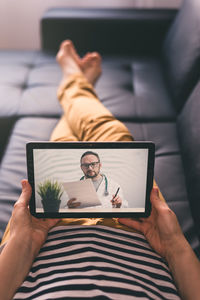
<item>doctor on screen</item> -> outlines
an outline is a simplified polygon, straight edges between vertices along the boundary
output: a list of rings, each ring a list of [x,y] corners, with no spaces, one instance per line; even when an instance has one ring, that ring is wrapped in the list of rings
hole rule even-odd
[[[119,184],[110,178],[109,178],[104,174],[101,173],[101,169],[102,165],[98,154],[92,151],[87,151],[82,154],[80,161],[80,166],[82,170],[84,175],[79,180],[89,179],[88,178],[92,179],[95,188],[98,196],[103,208],[118,208],[122,207],[123,208],[128,207],[128,202],[124,199],[122,189]],[[76,202],[76,199],[70,199],[67,203],[68,208],[78,208],[80,205],[80,203]]]

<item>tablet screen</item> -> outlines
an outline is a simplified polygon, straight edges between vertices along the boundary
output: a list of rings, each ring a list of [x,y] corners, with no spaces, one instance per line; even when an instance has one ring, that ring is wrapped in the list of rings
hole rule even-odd
[[[33,193],[30,205],[33,214],[40,217],[44,216],[59,217],[71,217],[75,215],[84,217],[89,216],[123,216],[127,215],[136,216],[148,216],[150,207],[149,198],[153,178],[154,146],[152,143],[121,142],[116,143],[53,143],[29,143],[27,148],[28,168],[29,181],[32,185]]]

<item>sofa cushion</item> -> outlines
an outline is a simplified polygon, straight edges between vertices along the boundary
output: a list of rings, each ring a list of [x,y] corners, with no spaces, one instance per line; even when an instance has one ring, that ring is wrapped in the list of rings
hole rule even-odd
[[[183,3],[166,37],[163,48],[164,72],[165,72],[171,94],[173,96],[174,104],[177,110],[180,111],[197,81],[200,75],[200,17],[199,19],[200,4],[200,0],[183,0]]]
[[[148,58],[122,57],[108,57],[103,57],[103,72],[101,77],[96,86],[96,90],[99,97],[103,104],[118,118],[122,120],[144,120],[148,121],[155,120],[174,120],[176,116],[175,112],[170,100],[169,94],[164,82],[160,61],[157,59]],[[40,52],[26,52],[12,51],[13,58],[10,51],[7,55],[3,50],[0,54],[0,65],[2,69],[0,73],[0,116],[25,116],[29,115],[42,116],[54,116],[59,117],[62,111],[56,97],[57,88],[62,76],[61,71],[55,60],[55,56],[50,55],[46,55]]]
[[[60,107],[56,99],[56,94],[57,86],[61,78],[61,72],[59,67],[55,61],[55,56],[45,55],[38,51],[5,51],[1,50],[0,53],[0,117],[11,116],[21,116],[30,114],[33,115],[55,115],[59,116],[61,112]],[[53,103],[51,110],[49,103]],[[42,110],[42,106],[47,107]],[[56,106],[53,106],[54,102]]]
[[[157,157],[155,161],[155,179],[170,207],[175,213],[178,219],[184,234],[190,244],[200,259],[200,245],[196,228],[192,217],[190,205],[187,194],[185,178],[181,155],[174,155],[168,156]]]
[[[18,111],[21,99],[22,91],[22,87],[15,86],[2,84],[1,86],[0,84],[0,117],[16,116],[18,115]]]
[[[180,115],[177,122],[178,130],[182,152],[183,159],[183,163],[185,170],[189,198],[193,216],[198,230],[199,238],[200,236],[200,184],[199,180],[200,176],[200,141],[199,137],[200,129],[200,119],[199,115],[200,107],[200,80],[189,98]]]
[[[121,57],[103,57],[103,69],[102,76],[97,83],[96,90],[99,97],[102,102],[118,119],[125,120],[130,120],[157,121],[161,120],[166,121],[175,120],[176,114],[173,107],[164,81],[160,62],[158,59],[148,58],[143,58],[127,57],[126,59]]]
[[[57,93],[57,86],[51,85],[49,86],[38,85],[27,88],[24,92],[23,92],[18,109],[18,114],[22,116],[28,115],[43,116],[60,116],[62,112],[61,107],[57,98],[56,91]]]
[[[0,238],[1,240],[4,231],[12,212],[13,206],[15,202],[18,198],[20,194],[21,188],[20,181],[25,178],[27,178],[26,155],[26,143],[30,141],[46,141],[50,139],[50,135],[58,120],[53,118],[34,118],[28,117],[26,118],[22,118],[17,121],[14,127],[7,147],[6,152],[1,163],[0,170]]]
[[[19,65],[27,66],[31,67],[31,62],[32,64],[35,60],[37,55],[37,52],[36,51],[24,50],[8,50],[10,49],[2,50],[1,48],[0,53],[0,62],[1,66],[14,65]],[[20,74],[17,75],[21,76]]]
[[[124,122],[124,123],[132,134],[134,138],[134,140],[139,141],[152,141],[155,143],[156,155],[158,157],[159,156],[174,155],[179,155],[180,153],[180,149],[179,144],[177,140],[176,124],[175,122],[149,123],[142,122],[138,123],[132,122]]]

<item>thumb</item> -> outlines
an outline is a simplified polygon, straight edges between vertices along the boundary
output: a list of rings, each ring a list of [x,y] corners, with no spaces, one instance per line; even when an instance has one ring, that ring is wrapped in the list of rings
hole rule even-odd
[[[32,192],[32,189],[28,181],[26,180],[22,180],[21,183],[22,187],[22,191],[20,196],[17,202],[18,203],[20,203],[24,205],[24,206],[28,206]]]
[[[159,189],[157,187],[153,187],[151,192],[150,199],[152,206],[153,207],[157,210],[159,210],[163,207],[168,207],[168,205],[160,199],[159,193]]]

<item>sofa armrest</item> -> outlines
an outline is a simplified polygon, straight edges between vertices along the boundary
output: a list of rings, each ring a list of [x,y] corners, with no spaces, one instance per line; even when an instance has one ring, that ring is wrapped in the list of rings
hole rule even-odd
[[[7,116],[9,117],[0,117],[0,163],[3,157],[4,153],[4,152],[6,148],[11,133],[14,125],[17,119],[16,117],[11,117]]]
[[[66,39],[72,39],[80,54],[89,51],[98,51],[102,54],[114,54],[118,55],[123,54],[131,55],[152,54],[156,54],[160,51],[162,43],[169,26],[177,13],[177,10],[171,9],[150,9],[146,10],[132,9],[123,9],[81,8],[52,8],[45,12],[41,20],[41,42],[43,51],[57,51],[61,42]]]

